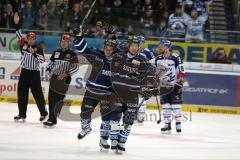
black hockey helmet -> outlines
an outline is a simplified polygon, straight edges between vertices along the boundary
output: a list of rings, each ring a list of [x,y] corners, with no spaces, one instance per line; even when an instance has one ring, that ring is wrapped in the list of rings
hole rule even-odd
[[[108,39],[106,39],[104,43],[104,46],[108,45],[106,46],[112,46],[110,47],[116,48],[117,44],[117,43],[116,39],[110,38]]]
[[[140,41],[139,40],[137,36],[130,36],[128,37],[129,45],[133,43],[135,43],[139,44]]]

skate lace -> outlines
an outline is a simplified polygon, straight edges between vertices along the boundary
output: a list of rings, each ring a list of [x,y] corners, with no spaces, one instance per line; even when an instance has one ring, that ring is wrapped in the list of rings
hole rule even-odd
[[[84,136],[85,135],[89,133],[90,131],[91,133],[91,128],[83,130],[80,132],[80,135]]]

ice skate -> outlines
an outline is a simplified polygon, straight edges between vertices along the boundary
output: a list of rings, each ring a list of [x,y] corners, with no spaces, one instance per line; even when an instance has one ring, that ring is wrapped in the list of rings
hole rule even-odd
[[[164,134],[170,134],[171,132],[171,123],[165,123],[163,127],[161,129],[161,133]]]
[[[92,131],[92,129],[90,128],[89,128],[82,130],[78,135],[78,139],[81,140],[82,139]]]
[[[176,122],[176,131],[177,133],[181,133],[182,129],[181,131],[181,122]]]
[[[20,123],[24,123],[26,120],[26,118],[19,116],[15,116],[14,119],[15,122]]]
[[[123,154],[124,153],[126,149],[125,148],[125,144],[121,143],[118,143],[116,153],[119,154]]]
[[[111,149],[112,151],[116,151],[117,149],[118,141],[116,140],[111,140]]]
[[[108,152],[109,148],[110,150],[110,145],[108,143],[106,139],[101,138],[99,144],[101,153],[102,152]]]
[[[139,116],[138,114],[137,122],[138,126],[140,126],[144,125],[145,117],[143,116]]]
[[[145,118],[145,113],[138,113],[137,120],[137,122],[138,126],[142,126],[144,124]]]
[[[45,122],[43,122],[43,127],[46,128],[52,128],[57,124],[49,120]]]
[[[39,121],[42,122],[46,120],[47,118],[48,112],[45,112],[45,114],[40,116]]]
[[[42,122],[46,120],[47,116],[40,116],[39,121]]]

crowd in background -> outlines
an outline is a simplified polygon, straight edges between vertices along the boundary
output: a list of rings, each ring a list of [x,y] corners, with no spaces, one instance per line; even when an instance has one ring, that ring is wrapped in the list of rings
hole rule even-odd
[[[141,33],[148,36],[161,37],[169,37],[190,42],[195,41],[203,41],[204,29],[207,25],[208,15],[212,1],[208,0],[110,0],[97,0],[88,22],[87,24],[90,25],[88,30],[89,36],[103,38],[105,33],[101,28],[103,22],[107,22],[119,26],[119,29],[122,34],[132,34]],[[22,19],[22,28],[26,29],[62,31],[69,32],[74,26],[79,26],[91,4],[93,2],[89,0],[0,0],[0,24],[1,28],[14,28],[13,19],[13,14],[17,11],[20,15]]]
[[[104,0],[97,0],[92,12],[87,23],[86,32],[89,37],[105,38],[106,34],[104,29],[102,27],[105,22],[117,25],[119,29],[118,36],[123,35],[144,34],[149,37],[166,37],[174,39],[175,41],[198,42],[204,41],[204,30],[208,25],[208,14],[211,9],[212,0],[114,0],[110,1]],[[14,25],[13,18],[14,12],[18,12],[21,16],[22,22],[22,28],[32,30],[55,31],[70,32],[74,26],[79,26],[90,6],[93,1],[87,0],[0,0],[0,28],[10,29],[14,29]],[[219,51],[211,62],[216,63],[231,63],[226,58],[225,54]]]

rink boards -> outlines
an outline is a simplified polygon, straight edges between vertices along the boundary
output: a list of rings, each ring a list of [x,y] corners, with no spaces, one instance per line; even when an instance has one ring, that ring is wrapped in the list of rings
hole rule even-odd
[[[187,76],[185,84],[184,82],[183,96],[184,102],[183,109],[184,111],[201,112],[213,113],[236,114],[240,114],[240,76],[238,72],[233,73],[225,72],[207,71],[187,70]],[[7,102],[17,102],[17,85],[20,72],[19,61],[7,61],[1,60],[0,67],[0,101]],[[68,93],[67,98],[68,104],[76,106],[80,106],[80,104],[83,96],[79,93],[83,93],[84,88],[85,84],[84,79],[85,74],[88,67],[87,65],[81,65],[79,71],[79,72],[72,77],[70,93]],[[44,93],[45,97],[47,97],[48,91],[48,81],[46,80],[44,72],[47,62],[40,67],[41,74],[42,86]],[[147,101],[148,109],[157,109],[155,98],[154,97]],[[34,101],[31,94],[30,103],[34,103]],[[212,66],[209,64],[208,68]],[[187,68],[191,68],[188,65]]]

